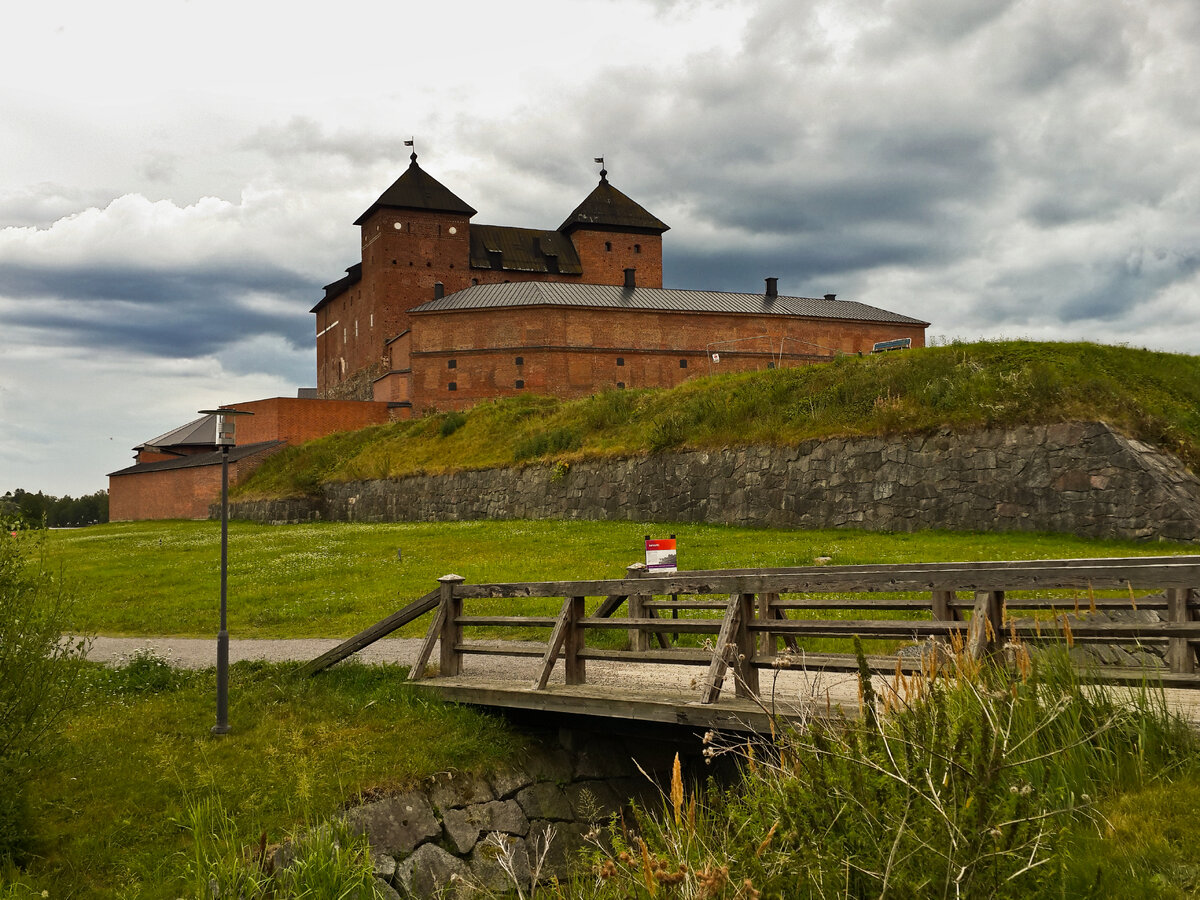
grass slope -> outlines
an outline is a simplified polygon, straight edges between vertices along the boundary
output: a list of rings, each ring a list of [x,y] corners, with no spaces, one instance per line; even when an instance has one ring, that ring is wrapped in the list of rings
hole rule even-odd
[[[417,473],[500,466],[539,460],[571,461],[585,456],[628,455],[685,447],[708,448],[752,444],[792,444],[818,437],[927,432],[943,427],[959,429],[1102,419],[1127,434],[1173,452],[1194,468],[1200,466],[1200,357],[1091,344],[1005,341],[960,344],[866,357],[844,357],[825,365],[698,378],[670,390],[613,390],[572,402],[531,395],[481,404],[466,413],[449,413],[338,434],[286,450],[265,462],[234,494],[246,498],[313,494],[322,482],[392,478]]]

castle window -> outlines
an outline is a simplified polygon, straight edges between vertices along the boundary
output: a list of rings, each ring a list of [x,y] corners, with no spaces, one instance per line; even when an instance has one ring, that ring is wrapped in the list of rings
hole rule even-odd
[[[612,246],[611,242],[606,241],[604,247],[605,245],[605,251],[607,252],[611,252]]]
[[[477,285],[480,283],[479,282],[478,278],[472,278],[471,283],[472,281],[472,285]]]
[[[391,263],[393,266],[398,264],[396,259],[392,259]]]
[[[683,369],[687,369],[687,359],[679,359],[679,368]]]
[[[618,357],[615,364],[619,367],[623,367],[625,364],[624,358]]]
[[[449,359],[448,362],[448,369],[456,369],[457,363],[457,359]]]
[[[635,244],[634,246],[634,250],[635,254],[640,254],[641,250],[640,244]]]
[[[515,363],[517,366],[521,366],[525,363],[523,357],[519,356],[515,358]]]
[[[620,389],[625,389],[626,386],[624,382],[617,382],[616,388]]]
[[[373,313],[371,313],[369,317],[369,327],[373,328]]]
[[[774,369],[775,367],[775,363],[773,362],[768,362],[767,368],[770,369]]]
[[[448,391],[457,391],[457,383],[452,381],[448,383]]]
[[[518,389],[523,389],[525,385],[524,380],[518,378],[515,382],[515,387]]]

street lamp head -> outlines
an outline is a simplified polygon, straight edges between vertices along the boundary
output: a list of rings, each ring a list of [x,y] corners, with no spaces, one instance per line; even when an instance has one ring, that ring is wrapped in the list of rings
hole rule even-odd
[[[218,447],[235,447],[235,417],[243,415],[253,415],[253,412],[237,410],[230,408],[218,408],[216,409],[200,410],[200,414],[217,416],[217,431],[215,443]]]

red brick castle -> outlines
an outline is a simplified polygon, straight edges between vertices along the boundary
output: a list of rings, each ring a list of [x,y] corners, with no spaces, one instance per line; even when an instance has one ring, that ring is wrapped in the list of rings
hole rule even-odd
[[[597,186],[555,231],[471,223],[476,211],[420,167],[414,151],[408,169],[354,223],[361,227],[362,260],[325,288],[325,295],[315,307],[319,397],[387,401],[396,415],[467,407],[482,399],[532,392],[571,397],[617,387],[669,387],[696,373],[723,372],[816,362],[843,353],[868,352],[878,343],[894,341],[922,347],[926,322],[830,295],[818,299],[778,296],[774,278],[757,294],[667,289],[662,288],[662,236],[669,226],[610,184],[603,169]]]

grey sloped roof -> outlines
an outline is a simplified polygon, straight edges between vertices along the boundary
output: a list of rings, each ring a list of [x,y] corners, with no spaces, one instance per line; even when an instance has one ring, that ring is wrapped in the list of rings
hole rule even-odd
[[[567,218],[557,230],[568,234],[575,229],[593,227],[661,234],[670,229],[667,225],[609,183],[603,172],[599,184]]]
[[[434,178],[420,168],[413,152],[409,167],[353,224],[360,225],[379,208],[394,208],[444,212],[472,216],[477,212]]]
[[[410,312],[421,313],[522,306],[566,306],[686,312],[772,315],[892,323],[928,326],[927,322],[855,301],[822,298],[770,297],[760,294],[654,288],[627,289],[620,286],[570,283],[523,282],[479,285],[418,305]]]
[[[139,450],[150,448],[165,448],[202,445],[216,446],[217,428],[216,415],[205,415],[175,429],[144,442],[134,449]]]
[[[120,470],[108,473],[108,477],[168,470],[220,465],[222,461],[222,454],[219,449],[210,452],[187,455],[172,459],[136,464]],[[276,447],[285,444],[280,440],[272,440],[231,448],[228,457],[231,463]]]
[[[582,266],[575,248],[570,239],[560,232],[515,227],[471,224],[470,229],[470,266],[474,268],[547,273],[582,274]]]

